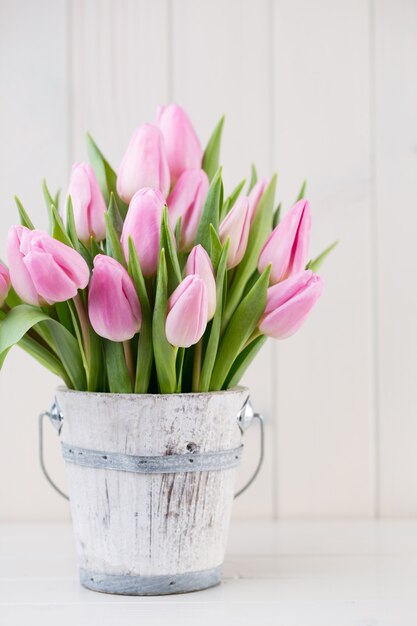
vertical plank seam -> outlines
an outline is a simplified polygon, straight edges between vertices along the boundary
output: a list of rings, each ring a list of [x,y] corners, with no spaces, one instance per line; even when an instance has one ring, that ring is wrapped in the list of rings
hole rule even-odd
[[[173,19],[173,0],[166,0],[166,12],[167,34],[167,60],[166,58],[167,66],[167,99],[168,103],[173,102],[174,86],[174,65],[173,61],[174,49],[174,37],[173,30],[174,26]]]
[[[278,472],[278,467],[279,461],[276,452],[278,445],[278,401],[277,396],[279,384],[278,383],[278,361],[277,342],[273,342],[271,351],[272,351],[271,367],[272,371],[271,400],[271,426],[274,444],[272,454],[272,518],[276,520],[279,516]],[[270,134],[269,155],[271,174],[274,170],[275,166],[275,130],[276,126],[275,121],[275,57],[274,34],[275,25],[274,21],[275,15],[274,4],[274,0],[269,0],[268,13],[269,20],[268,39],[269,63],[269,112]]]
[[[370,195],[370,204],[371,232],[370,236],[371,260],[372,302],[371,301],[372,329],[372,426],[373,433],[371,457],[372,503],[373,515],[376,519],[380,517],[380,417],[379,394],[379,320],[378,309],[379,289],[378,280],[379,276],[378,267],[378,240],[377,217],[376,166],[376,47],[375,33],[376,29],[375,0],[369,0],[369,74],[370,78],[369,97],[370,134],[369,141]]]

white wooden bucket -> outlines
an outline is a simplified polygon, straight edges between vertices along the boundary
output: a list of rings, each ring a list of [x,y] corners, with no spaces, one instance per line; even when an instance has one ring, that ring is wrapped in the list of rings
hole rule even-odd
[[[238,416],[248,397],[247,388],[236,388],[229,391],[199,394],[137,395],[77,392],[60,387],[55,395],[63,420],[61,439],[67,471],[72,517],[82,585],[94,590],[116,594],[147,595],[186,592],[210,587],[220,582],[235,486],[235,476],[242,449]]]

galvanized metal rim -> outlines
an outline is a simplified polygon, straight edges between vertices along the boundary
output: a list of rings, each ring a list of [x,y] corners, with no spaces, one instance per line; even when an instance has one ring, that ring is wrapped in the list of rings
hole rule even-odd
[[[205,471],[217,471],[231,469],[237,466],[240,462],[243,449],[243,445],[233,449],[203,453],[197,452],[191,452],[187,454],[173,454],[162,456],[138,456],[121,453],[101,451],[82,448],[65,443],[61,443],[62,453],[65,461],[71,463],[90,468],[149,474],[177,473]]]
[[[117,575],[94,572],[84,569],[80,569],[80,581],[83,586],[91,590],[106,593],[125,595],[162,595],[183,593],[201,590],[217,585],[221,582],[222,564],[214,568],[171,575],[157,575],[151,576],[129,575]]]

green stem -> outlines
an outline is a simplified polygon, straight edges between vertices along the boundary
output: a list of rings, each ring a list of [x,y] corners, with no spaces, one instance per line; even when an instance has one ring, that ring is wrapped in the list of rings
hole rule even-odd
[[[81,298],[78,293],[73,299],[79,320],[83,339],[84,350],[87,363],[88,365],[90,362],[91,353],[90,344],[89,323],[85,308]]]
[[[257,338],[261,336],[262,334],[258,327],[256,328],[246,342],[240,352],[241,352],[253,341]]]
[[[195,392],[199,391],[200,379],[201,371],[202,349],[202,338],[197,344],[196,343],[194,354],[193,372],[192,381],[192,391]]]
[[[133,359],[132,349],[131,342],[128,340],[123,342],[123,347],[125,358],[127,368],[132,386],[133,391],[135,387],[135,373]]]

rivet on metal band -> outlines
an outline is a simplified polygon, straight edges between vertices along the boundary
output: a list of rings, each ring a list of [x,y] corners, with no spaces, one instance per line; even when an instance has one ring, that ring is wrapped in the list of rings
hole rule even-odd
[[[163,456],[137,456],[120,453],[101,451],[86,449],[61,443],[62,451],[65,461],[87,467],[99,469],[107,469],[128,472],[152,474],[192,472],[203,471],[219,471],[234,468],[239,464],[242,455],[243,445],[237,448],[220,451],[203,453],[197,452],[186,454],[175,454]]]

